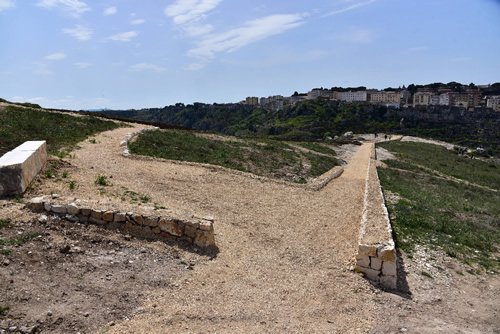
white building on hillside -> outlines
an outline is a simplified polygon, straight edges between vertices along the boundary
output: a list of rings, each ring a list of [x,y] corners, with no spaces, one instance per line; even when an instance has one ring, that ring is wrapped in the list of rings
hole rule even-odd
[[[353,91],[349,91],[347,92],[339,92],[338,95],[338,100],[345,101],[359,102],[363,102],[367,101],[367,92],[365,91],[359,91],[351,92]]]

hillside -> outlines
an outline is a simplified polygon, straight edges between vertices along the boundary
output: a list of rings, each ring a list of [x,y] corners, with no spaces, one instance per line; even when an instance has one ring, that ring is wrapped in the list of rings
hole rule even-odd
[[[108,115],[137,119],[176,125],[207,131],[214,131],[229,135],[266,137],[285,140],[316,140],[331,136],[339,136],[348,131],[363,133],[389,132],[420,136],[447,141],[474,148],[481,147],[496,155],[500,154],[500,114],[486,109],[477,109],[472,113],[462,108],[442,106],[396,109],[370,104],[358,104],[317,99],[284,106],[282,111],[272,111],[264,108],[240,104],[224,105],[196,103],[192,105],[178,104],[162,108],[104,111]]]

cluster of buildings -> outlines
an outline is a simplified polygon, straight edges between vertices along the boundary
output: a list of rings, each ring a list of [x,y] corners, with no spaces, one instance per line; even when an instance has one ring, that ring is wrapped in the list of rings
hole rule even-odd
[[[248,97],[240,103],[251,105],[259,105],[271,110],[276,111],[282,110],[288,104],[293,105],[299,102],[321,98],[337,101],[358,102],[365,102],[383,105],[396,108],[414,106],[427,106],[431,105],[452,106],[462,107],[470,109],[476,107],[485,106],[500,112],[500,96],[489,96],[484,98],[480,89],[467,87],[459,93],[448,88],[440,88],[436,90],[428,88],[420,88],[412,95],[410,91],[402,89],[387,91],[382,91],[375,89],[371,89],[352,91],[337,91],[321,88],[317,88],[312,90],[306,94],[295,94],[288,97],[284,97],[280,95],[259,98],[255,97]]]

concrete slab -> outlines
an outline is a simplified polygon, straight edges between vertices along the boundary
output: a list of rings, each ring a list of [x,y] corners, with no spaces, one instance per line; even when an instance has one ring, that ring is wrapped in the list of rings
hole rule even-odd
[[[41,170],[47,160],[46,143],[45,141],[28,141],[17,147],[0,158],[0,196],[6,196],[20,194],[24,192],[33,179]]]

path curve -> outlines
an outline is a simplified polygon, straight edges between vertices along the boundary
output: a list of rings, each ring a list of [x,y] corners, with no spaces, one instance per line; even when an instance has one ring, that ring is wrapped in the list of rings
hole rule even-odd
[[[110,333],[299,333],[356,333],[368,331],[374,324],[377,315],[376,290],[363,278],[349,269],[350,262],[356,253],[368,162],[373,143],[364,143],[352,157],[341,176],[317,192],[200,166],[187,166],[170,162],[136,160],[123,157],[119,143],[125,135],[145,126],[133,125],[133,129],[122,128],[98,134],[95,144],[85,141],[70,162],[75,167],[70,176],[79,184],[77,194],[61,186],[57,191],[66,196],[116,201],[120,204],[119,194],[126,189],[150,196],[152,202],[178,212],[190,212],[200,216],[210,215],[215,218],[216,243],[219,249],[217,256],[211,260],[207,257],[191,273],[169,288],[160,290],[145,286],[145,291],[150,290],[149,299],[130,320],[117,323]],[[97,175],[108,175],[113,185],[99,191],[94,183]]]

